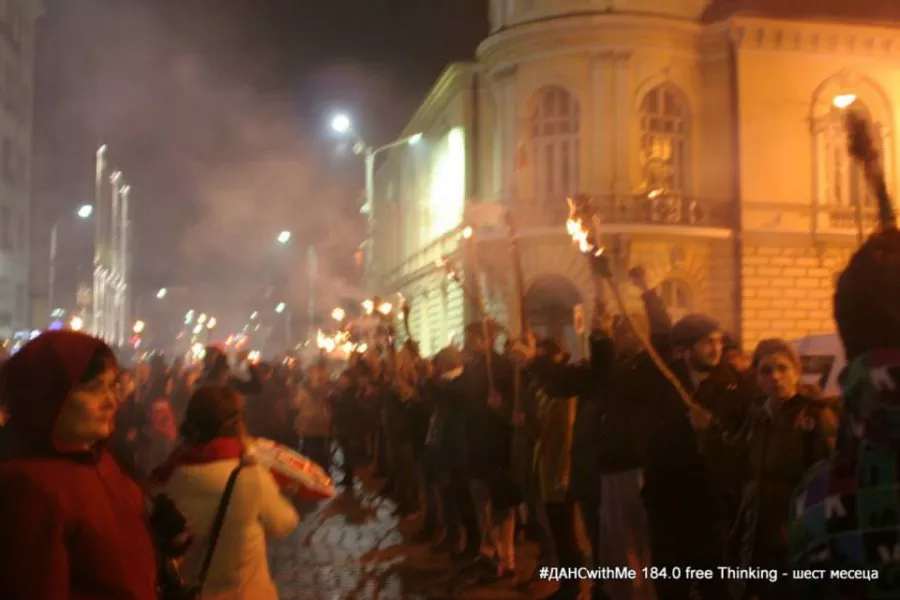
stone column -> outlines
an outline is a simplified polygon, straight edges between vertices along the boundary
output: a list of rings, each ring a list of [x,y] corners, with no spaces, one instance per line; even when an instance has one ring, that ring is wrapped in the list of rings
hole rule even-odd
[[[510,67],[494,73],[491,84],[495,106],[494,114],[495,118],[494,139],[494,197],[500,201],[505,201],[510,199],[514,191],[516,160],[517,113],[516,108],[515,78],[516,68]]]
[[[591,173],[590,188],[603,194],[612,193],[616,159],[615,135],[613,129],[616,123],[614,110],[615,104],[613,96],[614,90],[613,80],[614,72],[613,54],[609,51],[592,56],[591,64],[591,105],[593,112],[593,118],[588,129],[583,131],[583,139],[591,144],[590,150],[584,153],[590,164],[583,165],[583,172]]]
[[[615,128],[615,170],[613,180],[613,188],[615,193],[620,196],[630,195],[632,191],[632,186],[630,170],[631,161],[634,150],[631,146],[631,126],[635,117],[633,113],[631,77],[630,69],[632,56],[630,52],[618,51],[613,54],[612,60],[614,68]]]

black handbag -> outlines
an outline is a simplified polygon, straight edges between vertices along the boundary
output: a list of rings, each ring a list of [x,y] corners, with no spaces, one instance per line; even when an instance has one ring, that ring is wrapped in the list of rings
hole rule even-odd
[[[162,600],[195,600],[200,597],[205,583],[234,488],[239,473],[244,466],[243,459],[230,475],[218,506],[214,522],[211,530],[209,543],[199,575],[195,584],[191,585],[184,582],[173,558],[169,557],[165,559],[161,568],[159,583],[159,595]]]

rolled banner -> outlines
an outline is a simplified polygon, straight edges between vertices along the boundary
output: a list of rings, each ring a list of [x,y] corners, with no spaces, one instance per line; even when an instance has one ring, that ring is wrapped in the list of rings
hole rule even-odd
[[[287,493],[303,500],[320,500],[333,498],[336,494],[333,482],[326,472],[313,461],[297,452],[273,441],[262,438],[255,438],[248,448],[248,455],[260,465],[269,469],[279,486]]]

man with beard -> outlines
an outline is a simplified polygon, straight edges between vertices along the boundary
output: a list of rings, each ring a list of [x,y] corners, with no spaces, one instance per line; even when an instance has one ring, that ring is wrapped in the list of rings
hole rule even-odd
[[[638,360],[626,385],[624,401],[629,401],[645,415],[645,442],[647,446],[647,462],[644,473],[645,483],[642,493],[648,515],[651,550],[654,568],[690,567],[715,569],[722,560],[726,537],[735,518],[740,500],[736,450],[727,442],[743,423],[754,396],[738,372],[722,359],[724,335],[718,323],[706,315],[690,314],[668,329],[669,320],[663,304],[640,273],[631,279],[642,292],[654,345],[668,367],[701,410],[687,410],[678,392],[647,355]],[[688,598],[695,584],[700,598],[723,598],[728,593],[722,581],[691,582],[683,578],[657,577],[654,582],[659,600],[680,600]]]

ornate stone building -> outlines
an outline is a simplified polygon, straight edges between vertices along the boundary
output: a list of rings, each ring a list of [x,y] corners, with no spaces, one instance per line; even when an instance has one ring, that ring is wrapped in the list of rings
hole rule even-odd
[[[835,275],[874,220],[874,204],[858,169],[848,159],[840,115],[849,107],[870,114],[881,142],[889,188],[896,191],[895,103],[900,99],[900,6],[876,7],[875,0],[857,2],[758,0],[493,0],[490,4],[491,34],[477,49],[477,62],[449,68],[404,133],[423,132],[428,145],[392,154],[377,173],[372,274],[384,293],[400,291],[413,300],[413,332],[433,353],[459,331],[464,317],[460,292],[433,264],[441,255],[459,251],[460,231],[467,219],[462,202],[503,205],[517,221],[526,285],[525,313],[536,328],[574,341],[572,310],[576,304],[593,305],[587,267],[565,234],[566,195],[591,194],[602,217],[604,241],[623,274],[630,265],[644,264],[675,317],[693,310],[715,315],[750,348],[763,336],[794,338],[833,330],[830,305]],[[479,278],[465,253],[469,284],[485,278],[489,308],[504,321],[519,310],[503,228],[478,229],[476,235]],[[439,146],[455,135],[457,156],[447,160]],[[630,302],[638,302],[627,284],[622,285]]]

